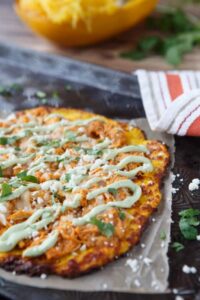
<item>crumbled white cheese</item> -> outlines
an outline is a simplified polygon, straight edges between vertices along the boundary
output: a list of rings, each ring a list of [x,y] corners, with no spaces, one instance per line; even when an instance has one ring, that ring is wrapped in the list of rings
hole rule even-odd
[[[160,246],[162,247],[160,248],[164,248],[165,247],[165,243],[166,242],[162,241]]]
[[[137,279],[136,280],[135,278],[134,283],[136,287],[140,287],[141,285],[140,281]]]
[[[84,155],[83,158],[84,161],[89,162],[94,162],[95,158],[93,155]]]
[[[172,188],[172,193],[175,194],[176,194],[177,191],[179,191],[179,188]]]
[[[174,182],[176,178],[176,175],[172,173],[171,178],[172,178],[172,182]]]
[[[86,249],[86,245],[84,244],[80,247],[80,251],[85,251]]]
[[[0,203],[0,212],[5,213],[7,212],[7,209],[6,204]]]
[[[44,274],[41,274],[40,278],[43,280],[47,278],[47,275],[43,273]]]
[[[8,119],[8,121],[16,118],[16,115],[13,113],[9,115],[6,119],[7,121]]]
[[[0,221],[4,226],[8,223],[7,222],[6,218],[4,214],[0,213]]]
[[[179,296],[176,296],[175,300],[184,300],[184,298],[183,297],[178,295]]]
[[[143,261],[147,266],[151,266],[150,265],[152,262],[152,260],[150,259],[151,258],[145,257]]]
[[[41,204],[45,201],[40,197],[37,198],[37,203],[40,204]]]
[[[39,232],[37,231],[33,231],[32,234],[32,238],[34,238],[38,236]]]
[[[105,283],[103,283],[102,287],[103,289],[107,289],[108,285]]]
[[[164,268],[162,268],[160,269],[161,273],[164,273],[165,272]]]
[[[151,286],[156,290],[158,290],[159,286],[158,288],[158,284],[157,281],[153,280],[155,281],[152,281]]]
[[[104,195],[99,195],[96,199],[98,203],[99,204],[103,204],[104,197],[102,196]]]
[[[83,127],[79,127],[78,130],[79,133],[81,133],[85,132],[85,128]]]
[[[200,179],[196,178],[194,178],[191,183],[190,183],[188,187],[190,191],[193,191],[199,189],[200,185]]]
[[[175,288],[171,291],[175,294],[177,294],[178,293],[178,289]]]
[[[134,273],[138,271],[139,267],[137,259],[129,259],[126,261],[126,265],[127,265],[131,268]]]
[[[56,192],[61,189],[62,189],[62,185],[61,182],[54,180],[51,180],[41,183],[41,189],[44,190],[50,190],[52,192]]]
[[[188,265],[184,265],[182,269],[183,272],[187,274],[191,274],[189,273],[195,274],[197,271],[198,270],[194,267],[189,267]]]

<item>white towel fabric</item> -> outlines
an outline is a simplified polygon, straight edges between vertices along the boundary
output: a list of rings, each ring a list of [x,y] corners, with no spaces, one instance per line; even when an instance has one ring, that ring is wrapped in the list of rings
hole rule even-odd
[[[190,71],[151,72],[143,70],[139,70],[135,73],[138,77],[143,103],[148,121],[152,130],[163,132],[167,132],[171,134],[181,135],[200,136],[200,72]]]

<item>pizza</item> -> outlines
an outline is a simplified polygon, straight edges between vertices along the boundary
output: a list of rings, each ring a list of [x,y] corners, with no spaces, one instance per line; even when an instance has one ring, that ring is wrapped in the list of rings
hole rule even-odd
[[[150,217],[157,208],[162,198],[161,183],[166,172],[170,157],[167,147],[162,142],[146,139],[142,130],[133,126],[84,111],[69,109],[58,109],[47,107],[40,107],[34,109],[17,112],[6,119],[0,120],[0,266],[7,270],[29,275],[54,274],[66,277],[75,277],[101,267],[118,258],[127,252],[138,243]]]

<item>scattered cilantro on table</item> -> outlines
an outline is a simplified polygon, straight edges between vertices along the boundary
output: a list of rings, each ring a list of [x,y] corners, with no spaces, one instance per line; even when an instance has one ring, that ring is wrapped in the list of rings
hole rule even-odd
[[[179,228],[183,237],[187,240],[195,240],[197,239],[198,231],[197,227],[200,225],[200,210],[198,209],[188,208],[190,209],[186,209],[179,212],[180,219],[179,220]],[[184,249],[184,245],[178,242],[174,242],[172,245],[172,249],[173,247],[175,251],[178,252]]]
[[[0,85],[0,95],[6,97],[10,97],[16,95],[16,94],[21,92],[23,91],[23,87],[20,84],[14,83],[10,85]]]
[[[189,209],[184,210],[179,213],[180,216],[179,225],[180,230],[185,239],[190,240],[195,240],[198,234],[198,231],[196,227],[200,225],[200,210],[198,209],[189,208]]]
[[[178,252],[184,249],[184,245],[178,242],[174,242],[171,247],[177,252]]]
[[[159,55],[165,58],[167,62],[175,66],[179,65],[181,62],[183,57],[186,53],[191,52],[196,45],[200,43],[200,25],[191,19],[185,12],[178,8],[169,8],[171,9],[160,10],[158,14],[149,18],[147,21],[147,26],[148,30],[152,30],[156,32],[155,34],[149,35],[142,38],[138,43],[135,48],[120,54],[122,58],[134,60],[140,60],[148,57],[154,55]]]

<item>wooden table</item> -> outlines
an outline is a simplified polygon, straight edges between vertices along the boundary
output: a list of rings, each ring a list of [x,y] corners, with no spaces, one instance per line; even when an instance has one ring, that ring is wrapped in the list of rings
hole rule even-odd
[[[122,59],[119,57],[119,53],[134,46],[135,42],[139,36],[145,34],[145,30],[142,25],[139,26],[125,33],[118,36],[110,41],[103,43],[99,45],[82,49],[61,49],[36,36],[20,22],[12,8],[13,0],[0,0],[0,42],[14,43],[19,46],[39,51],[64,55],[77,59],[123,71],[130,72],[136,69],[141,68],[159,70],[167,70],[172,68],[162,58],[156,57],[150,58],[139,62]],[[200,70],[200,48],[196,48],[192,53],[186,55],[184,61],[180,67],[182,69],[193,69]]]

